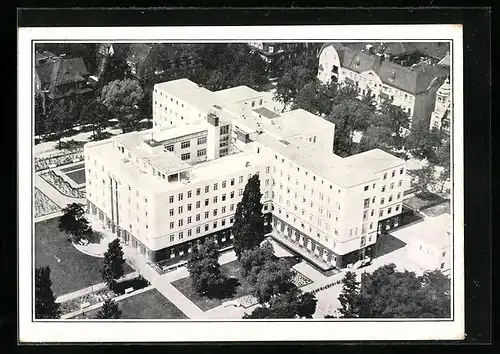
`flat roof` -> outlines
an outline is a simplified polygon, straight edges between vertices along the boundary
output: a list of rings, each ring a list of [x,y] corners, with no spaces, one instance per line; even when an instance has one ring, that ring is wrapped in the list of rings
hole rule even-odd
[[[280,116],[280,115],[269,109],[264,107],[258,107],[260,108],[253,109],[253,111],[267,118],[272,119]]]
[[[220,104],[218,98],[209,90],[187,79],[183,78],[183,79],[174,80],[161,83],[155,84],[154,88],[173,95],[183,101],[187,102],[191,105],[201,110],[207,110],[215,104]]]
[[[204,131],[208,129],[208,123],[205,121],[195,123],[191,124],[187,124],[179,126],[168,127],[159,129],[153,129],[151,133],[153,141],[158,142],[163,142],[171,139],[178,138],[189,135]]]
[[[402,159],[394,156],[380,149],[374,149],[354,155],[345,158],[345,164],[353,166],[364,166],[364,168],[371,170],[375,172],[380,172],[386,170],[405,164],[405,161]]]
[[[434,245],[436,248],[441,249],[450,246],[452,241],[451,232],[451,216],[448,212],[435,217],[423,219],[424,221],[398,231],[398,233],[407,234],[409,240],[421,241],[427,244]]]
[[[222,101],[233,103],[244,101],[249,99],[261,97],[265,95],[263,92],[259,92],[247,86],[241,85],[243,86],[239,86],[217,91],[213,93]]]

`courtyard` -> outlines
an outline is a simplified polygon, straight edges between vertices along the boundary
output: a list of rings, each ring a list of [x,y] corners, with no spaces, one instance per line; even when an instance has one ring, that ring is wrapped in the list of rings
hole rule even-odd
[[[102,264],[102,258],[93,257],[82,253],[76,249],[70,241],[66,233],[59,231],[58,226],[59,217],[55,217],[47,220],[35,223],[34,229],[35,243],[35,267],[49,266],[51,270],[52,289],[56,297],[71,292],[102,282],[100,271]],[[134,270],[125,263],[124,269],[126,274]]]

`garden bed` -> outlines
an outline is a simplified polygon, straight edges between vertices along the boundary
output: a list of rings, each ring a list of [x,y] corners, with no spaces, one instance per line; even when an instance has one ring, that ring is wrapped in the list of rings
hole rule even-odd
[[[44,216],[59,211],[61,208],[37,188],[35,188],[34,195],[35,218]]]
[[[82,161],[85,159],[83,153],[62,153],[60,154],[56,154],[49,157],[41,158],[35,158],[35,171],[39,171],[44,170],[50,168],[54,166],[60,166]]]
[[[312,280],[310,279],[306,276],[294,269],[291,269],[291,270],[293,274],[292,283],[299,288],[303,287],[312,283]]]
[[[40,177],[44,179],[48,183],[62,194],[68,197],[77,198],[85,198],[85,194],[81,191],[72,187],[71,185],[60,176],[56,174],[52,169],[48,171],[40,174]]]

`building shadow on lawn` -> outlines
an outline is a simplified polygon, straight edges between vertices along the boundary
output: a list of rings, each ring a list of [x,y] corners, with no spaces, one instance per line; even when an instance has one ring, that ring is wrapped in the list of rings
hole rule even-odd
[[[382,238],[375,248],[374,253],[374,258],[379,257],[388,254],[406,246],[405,242],[395,237],[390,234],[384,234],[378,237]]]

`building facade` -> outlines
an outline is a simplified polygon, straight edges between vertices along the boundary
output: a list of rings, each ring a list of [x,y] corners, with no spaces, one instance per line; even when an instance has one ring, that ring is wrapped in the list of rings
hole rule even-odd
[[[231,229],[237,204],[241,199],[247,181],[253,174],[259,174],[265,219],[273,228],[270,236],[324,269],[343,267],[370,253],[377,239],[381,222],[398,217],[401,212],[405,161],[377,149],[346,158],[333,154],[334,124],[301,109],[279,114],[273,111],[268,96],[245,86],[211,92],[186,79],[181,79],[155,85],[152,99],[154,127],[150,131],[133,132],[85,145],[87,197],[89,211],[96,216],[125,242],[129,243],[152,262],[177,262],[190,252],[194,244],[210,238],[223,245],[232,241]]]
[[[445,82],[439,89],[436,94],[435,108],[431,115],[430,126],[430,130],[435,129],[442,130],[450,134],[451,124],[453,117],[451,106],[451,85],[448,77]]]
[[[317,78],[323,83],[336,82],[351,85],[355,87],[360,96],[371,95],[378,106],[384,101],[399,107],[408,114],[412,122],[416,119],[423,119],[428,122],[433,111],[436,91],[449,74],[449,67],[444,65],[423,62],[406,67],[389,60],[390,56],[386,53],[376,52],[372,46],[368,46],[364,51],[356,50],[338,43],[329,43],[322,47],[319,54],[319,66]]]

